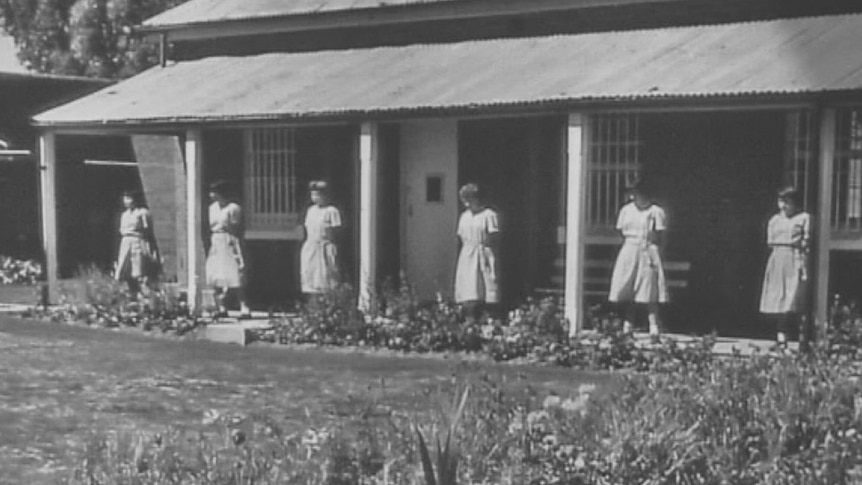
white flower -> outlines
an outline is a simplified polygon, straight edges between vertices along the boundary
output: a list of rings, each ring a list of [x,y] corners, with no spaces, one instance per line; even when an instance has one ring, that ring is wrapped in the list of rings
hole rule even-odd
[[[561,407],[564,411],[572,413],[579,412],[582,416],[586,414],[587,409],[587,405],[589,398],[589,394],[582,394],[574,398],[569,398],[562,402]]]
[[[592,383],[583,383],[585,384],[581,384],[578,388],[578,394],[588,394],[594,392],[596,389],[596,385]]]
[[[204,425],[210,425],[218,421],[221,417],[220,413],[216,409],[212,409],[205,412],[202,421]]]
[[[532,428],[540,421],[548,418],[549,416],[546,411],[532,411],[527,416],[527,420],[528,426]]]
[[[574,462],[574,466],[578,469],[582,469],[586,467],[586,463],[582,456],[578,456]]]
[[[556,395],[549,395],[544,399],[543,404],[543,408],[548,409],[548,408],[559,407],[562,401],[560,397]]]

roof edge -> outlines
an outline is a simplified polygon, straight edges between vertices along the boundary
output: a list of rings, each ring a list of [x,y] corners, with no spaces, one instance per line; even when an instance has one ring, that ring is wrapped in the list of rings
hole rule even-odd
[[[348,8],[325,11],[310,11],[293,13],[238,17],[196,22],[153,24],[153,20],[164,14],[160,14],[146,20],[136,28],[139,32],[152,35],[182,32],[190,38],[194,37],[191,31],[217,28],[221,36],[232,36],[228,30],[241,27],[268,26],[273,23],[281,25],[281,31],[323,29],[356,25],[369,26],[393,23],[407,23],[436,20],[451,20],[461,18],[490,17],[569,10],[582,10],[605,7],[618,7],[657,3],[678,3],[688,0],[507,0],[490,3],[486,0],[439,0],[393,5],[388,5],[383,2],[374,7]]]
[[[359,110],[338,110],[280,114],[159,118],[104,122],[92,121],[73,121],[47,122],[39,120],[40,115],[33,116],[31,125],[41,129],[96,129],[163,128],[172,126],[284,122],[356,121],[385,118],[392,121],[405,119],[444,116],[474,116],[478,114],[504,115],[542,112],[563,114],[575,109],[587,111],[642,109],[649,110],[700,109],[704,110],[725,109],[785,109],[789,106],[814,106],[820,103],[846,102],[852,104],[862,103],[862,90],[821,90],[817,91],[725,93],[701,94],[651,94],[643,96],[604,96],[442,106],[422,106],[402,108]]]

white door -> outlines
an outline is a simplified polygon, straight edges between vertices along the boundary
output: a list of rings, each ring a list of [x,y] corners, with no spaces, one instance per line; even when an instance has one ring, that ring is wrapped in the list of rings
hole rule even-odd
[[[404,204],[402,230],[403,258],[402,265],[409,281],[415,288],[420,299],[433,299],[439,291],[445,298],[452,298],[457,249],[456,229],[458,208],[457,195],[457,120],[424,120],[407,122],[401,125],[401,144],[400,155]]]

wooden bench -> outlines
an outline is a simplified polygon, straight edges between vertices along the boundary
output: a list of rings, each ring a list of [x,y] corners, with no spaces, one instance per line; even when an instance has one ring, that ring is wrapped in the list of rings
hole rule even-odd
[[[607,297],[609,291],[612,272],[615,260],[601,259],[586,259],[584,266],[585,273],[583,295],[591,300]],[[663,264],[668,292],[672,294],[682,291],[688,287],[688,279],[691,263],[686,261],[664,261]],[[554,262],[554,273],[550,280],[554,288],[540,288],[535,291],[541,295],[550,295],[563,296],[565,264],[564,258],[557,258]]]

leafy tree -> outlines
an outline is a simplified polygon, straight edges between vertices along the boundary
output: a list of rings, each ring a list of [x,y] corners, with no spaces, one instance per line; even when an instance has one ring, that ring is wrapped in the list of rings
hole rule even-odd
[[[156,46],[146,42],[133,28],[147,18],[182,3],[183,0],[0,0],[0,20],[5,31],[14,38],[19,50],[18,56],[27,67],[37,72],[110,78],[121,78],[130,76],[154,64],[157,60]]]

